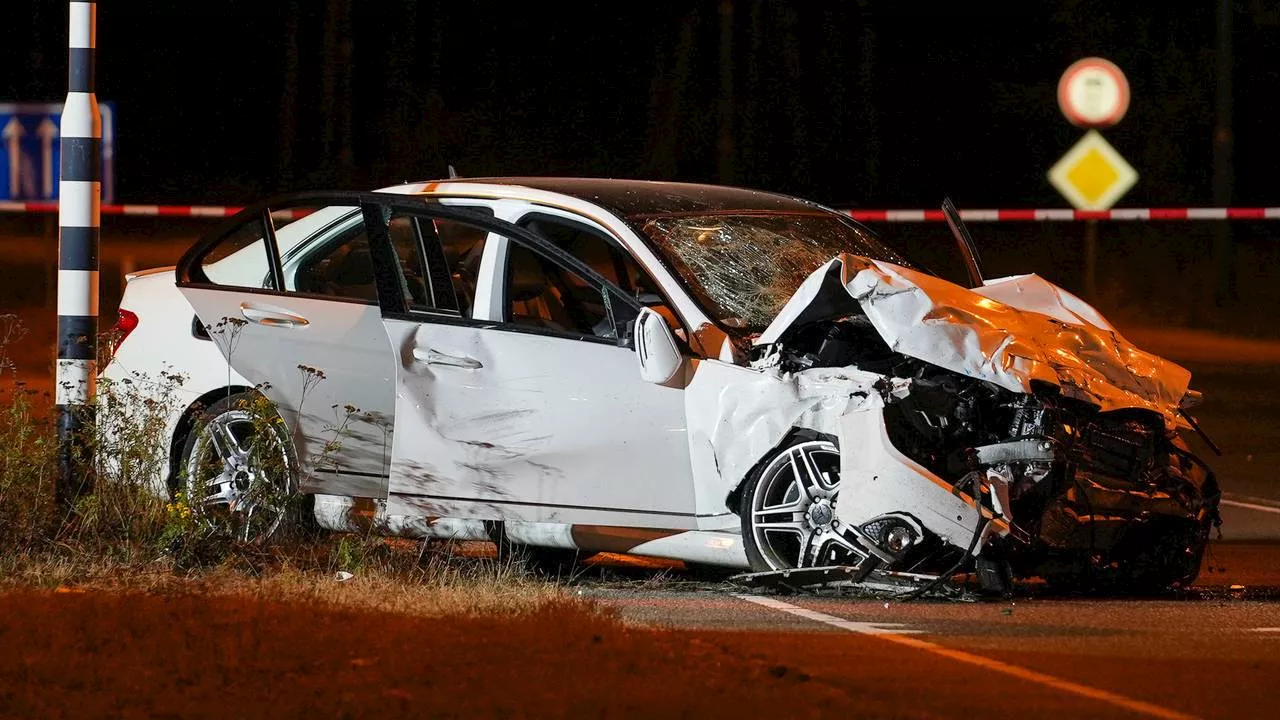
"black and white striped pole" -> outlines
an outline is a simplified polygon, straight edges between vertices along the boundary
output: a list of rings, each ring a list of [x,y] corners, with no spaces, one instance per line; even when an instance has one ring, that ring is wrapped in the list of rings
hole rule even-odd
[[[59,196],[59,261],[57,282],[58,348],[55,372],[55,393],[59,441],[59,477],[56,491],[59,501],[67,505],[92,488],[89,436],[93,425],[92,405],[96,389],[101,177],[101,122],[95,88],[96,2],[74,2],[70,4],[68,93],[62,115]]]

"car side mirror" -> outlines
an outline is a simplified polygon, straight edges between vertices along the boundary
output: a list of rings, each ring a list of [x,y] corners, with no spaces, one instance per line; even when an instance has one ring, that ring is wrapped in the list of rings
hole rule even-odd
[[[668,385],[678,376],[685,362],[674,334],[662,316],[650,308],[642,308],[634,324],[633,334],[635,350],[639,362],[641,378],[646,381],[661,385]]]

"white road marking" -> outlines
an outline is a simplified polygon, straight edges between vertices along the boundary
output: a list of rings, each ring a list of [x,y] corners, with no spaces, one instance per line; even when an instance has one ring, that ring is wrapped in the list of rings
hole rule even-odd
[[[1256,628],[1252,628],[1251,631],[1261,633],[1280,633],[1280,627],[1260,627]]]
[[[769,608],[859,634],[873,635],[887,641],[910,647],[1052,688],[1110,704],[1123,709],[1153,717],[1175,720],[1189,720],[1197,717],[1146,702],[981,656],[950,648],[906,635],[921,632],[896,623],[869,623],[852,621],[799,607],[773,598],[739,594],[734,597]]]
[[[1280,514],[1280,507],[1230,500],[1225,498],[1220,500],[1220,504],[1228,506],[1241,508],[1270,513],[1276,514]]]
[[[735,597],[767,607],[855,633],[873,635],[898,634],[916,634],[922,632],[898,623],[869,623],[846,620],[838,617],[800,607],[768,597],[744,595],[735,595]]]

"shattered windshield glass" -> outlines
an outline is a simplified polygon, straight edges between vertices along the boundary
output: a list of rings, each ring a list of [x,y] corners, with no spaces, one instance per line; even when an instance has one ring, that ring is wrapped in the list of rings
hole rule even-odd
[[[810,273],[840,253],[849,253],[914,268],[908,260],[855,225],[827,213],[764,213],[725,212],[639,218],[644,233],[680,276],[685,280],[695,297],[722,326],[746,334],[763,331]]]

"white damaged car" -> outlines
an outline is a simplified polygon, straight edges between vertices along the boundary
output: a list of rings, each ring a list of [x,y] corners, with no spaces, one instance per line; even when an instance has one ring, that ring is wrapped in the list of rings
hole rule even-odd
[[[171,367],[189,376],[170,424],[169,476],[155,479],[157,493],[184,493],[198,510],[238,518],[248,540],[272,532],[284,511],[257,487],[302,492],[318,524],[334,530],[364,528],[417,538],[487,539],[546,552],[625,552],[804,578],[920,584],[972,565],[987,588],[1004,590],[1013,578],[1039,576],[1065,587],[1157,589],[1194,581],[1220,496],[1214,476],[1178,436],[1193,429],[1188,371],[1132,346],[1088,304],[1033,274],[983,281],[967,232],[949,213],[973,280],[964,288],[922,270],[846,216],[804,200],[746,189],[620,180],[514,178],[447,181],[399,186],[378,192],[297,194],[248,209],[196,244],[174,267],[131,275],[120,307],[127,335],[103,374],[109,378],[157,376]],[[256,423],[248,407],[265,403],[284,422]]]

